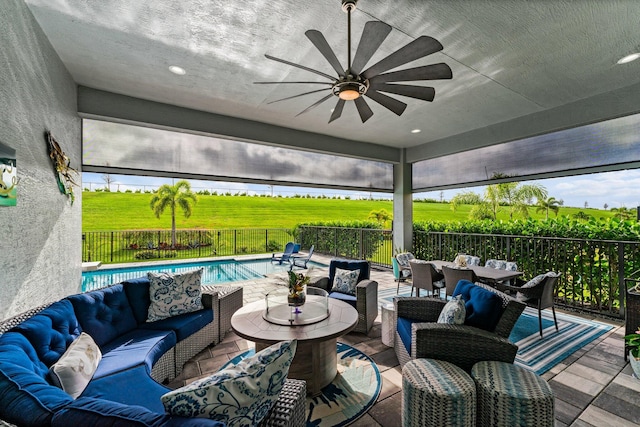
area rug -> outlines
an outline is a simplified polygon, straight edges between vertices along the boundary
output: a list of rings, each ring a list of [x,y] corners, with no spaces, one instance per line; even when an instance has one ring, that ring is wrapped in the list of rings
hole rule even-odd
[[[551,310],[542,310],[543,326],[543,339],[539,335],[538,317],[537,310],[527,307],[516,323],[509,338],[513,342],[519,347],[516,357],[515,363],[528,369],[538,374],[542,374],[548,371],[567,357],[612,329],[612,326],[596,321],[584,319],[570,314],[557,313],[559,331],[556,332]],[[396,289],[384,289],[379,292],[379,304],[392,303],[393,297],[397,296]],[[401,285],[399,296],[410,296],[410,286]]]
[[[346,344],[338,342],[337,347],[338,375],[330,384],[323,388],[320,395],[315,397],[307,397],[306,423],[307,427],[347,426],[367,412],[375,402],[381,390],[381,376],[378,368],[373,360],[357,349]],[[253,348],[233,358],[228,364],[236,364],[243,359],[254,354]]]

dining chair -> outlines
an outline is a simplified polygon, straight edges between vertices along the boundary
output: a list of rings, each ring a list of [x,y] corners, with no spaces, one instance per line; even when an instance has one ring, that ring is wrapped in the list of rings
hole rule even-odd
[[[455,268],[444,265],[442,267],[442,272],[444,277],[445,285],[445,297],[452,295],[457,285],[460,280],[467,280],[474,283],[478,281],[478,279],[475,273],[472,269],[459,268]]]
[[[433,264],[422,260],[410,260],[410,265],[412,273],[412,283],[411,296],[413,296],[413,289],[416,288],[416,296],[420,297],[420,289],[427,290],[428,294],[434,295],[437,289],[438,297],[440,294],[440,290],[446,286],[443,281],[444,276],[436,270]]]

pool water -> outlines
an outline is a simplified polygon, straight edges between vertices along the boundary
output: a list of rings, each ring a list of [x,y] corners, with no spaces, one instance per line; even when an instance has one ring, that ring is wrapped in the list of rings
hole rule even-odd
[[[177,273],[189,271],[203,267],[202,284],[222,284],[253,279],[262,278],[269,274],[289,271],[289,263],[280,265],[271,262],[270,258],[241,261],[232,260],[184,263],[113,269],[103,269],[95,271],[82,272],[82,292],[88,291],[142,276],[146,276],[147,272],[168,272]],[[307,266],[327,267],[323,264],[310,261]]]

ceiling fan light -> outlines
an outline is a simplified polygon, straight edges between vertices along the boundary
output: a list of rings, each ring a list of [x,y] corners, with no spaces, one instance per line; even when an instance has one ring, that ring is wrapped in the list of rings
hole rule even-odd
[[[347,101],[354,100],[360,97],[360,93],[357,88],[354,88],[350,86],[346,86],[340,89],[339,95],[338,95],[340,99]]]
[[[640,53],[634,53],[624,57],[617,61],[617,64],[623,64],[631,62],[639,58],[640,58]]]

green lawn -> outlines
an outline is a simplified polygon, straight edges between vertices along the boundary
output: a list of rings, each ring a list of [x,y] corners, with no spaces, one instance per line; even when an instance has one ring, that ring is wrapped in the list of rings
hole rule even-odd
[[[392,201],[350,200],[233,196],[218,196],[200,195],[191,217],[185,219],[180,210],[176,218],[177,228],[182,229],[282,228],[292,228],[299,223],[315,221],[350,220],[367,220],[370,211],[384,209],[391,213],[393,209]],[[149,204],[152,194],[132,193],[82,192],[82,205],[83,231],[137,230],[142,229],[170,229],[172,220],[167,210],[159,219],[154,216]],[[463,206],[454,213],[448,204],[414,202],[414,221],[455,221],[467,219],[470,206]],[[612,216],[610,211],[561,207],[559,215],[572,215],[578,211],[582,211],[597,218]],[[533,218],[544,218],[544,214],[531,209],[530,213]],[[500,219],[509,220],[506,210],[500,214]]]

